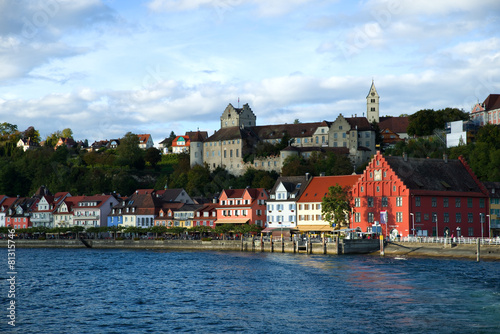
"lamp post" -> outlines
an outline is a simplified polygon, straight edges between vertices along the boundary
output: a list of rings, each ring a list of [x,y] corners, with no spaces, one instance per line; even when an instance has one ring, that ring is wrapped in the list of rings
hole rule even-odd
[[[483,220],[484,214],[482,213],[480,213],[480,217],[481,229],[481,239],[483,239],[483,228],[484,218]]]
[[[435,218],[436,228],[436,237],[438,237],[438,223],[437,214],[433,214],[434,220]]]
[[[488,238],[491,239],[491,220],[490,215],[486,215],[488,218]]]
[[[414,214],[412,213],[410,213],[410,215],[412,218],[412,231],[413,237],[415,237],[415,233],[414,222]]]

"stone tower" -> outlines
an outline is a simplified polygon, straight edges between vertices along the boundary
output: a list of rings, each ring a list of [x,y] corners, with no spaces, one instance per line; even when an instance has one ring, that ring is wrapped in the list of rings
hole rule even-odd
[[[242,108],[234,108],[230,103],[224,111],[220,119],[221,121],[221,129],[229,127],[237,126],[241,128],[248,127],[252,127],[256,126],[256,117],[251,109],[248,104],[244,104]]]
[[[190,141],[190,163],[191,167],[198,164],[199,165],[203,165],[203,145],[204,139],[199,130],[194,135]]]
[[[378,94],[373,81],[372,79],[372,84],[369,92],[366,98],[367,100],[367,118],[370,124],[374,121],[379,124],[379,100],[380,96]]]

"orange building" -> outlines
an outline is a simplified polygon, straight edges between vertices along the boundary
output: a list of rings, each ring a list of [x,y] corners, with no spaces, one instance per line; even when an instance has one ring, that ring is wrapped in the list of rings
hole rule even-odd
[[[334,227],[331,227],[329,222],[323,220],[322,213],[322,199],[329,193],[329,187],[338,185],[351,188],[358,180],[361,175],[353,175],[325,176],[313,177],[301,195],[297,203],[298,208],[297,213],[298,217],[297,222],[297,228],[302,232],[316,232],[318,233],[332,231]]]

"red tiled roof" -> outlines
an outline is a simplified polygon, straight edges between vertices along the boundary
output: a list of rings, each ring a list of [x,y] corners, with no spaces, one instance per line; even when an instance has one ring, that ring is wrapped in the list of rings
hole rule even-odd
[[[190,141],[201,142],[208,138],[208,132],[206,131],[198,131],[194,132],[186,132],[186,134],[185,135],[189,137]]]
[[[341,175],[339,176],[331,176],[313,177],[309,184],[300,197],[299,202],[321,202],[323,197],[328,193],[329,187],[337,185],[337,184],[343,187],[347,186],[351,187],[357,182],[361,175]]]
[[[149,138],[150,138],[150,134],[139,134],[136,136],[138,136],[140,143],[147,143]]]
[[[500,94],[490,94],[485,100],[483,103],[484,105],[485,111],[495,110],[496,109],[500,109]]]
[[[407,133],[407,129],[409,125],[409,117],[380,117],[379,127],[381,130],[388,129],[394,132],[395,133]]]
[[[177,136],[172,142],[172,147],[180,146],[184,147],[188,147],[190,144],[190,138],[187,136]],[[178,145],[177,143],[179,139],[179,138],[183,138],[185,143],[184,145]]]

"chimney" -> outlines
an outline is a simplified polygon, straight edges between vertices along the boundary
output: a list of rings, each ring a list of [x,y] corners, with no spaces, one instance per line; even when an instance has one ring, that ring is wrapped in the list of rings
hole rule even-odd
[[[446,153],[443,154],[443,159],[445,163],[448,163],[448,157]]]
[[[320,175],[320,177],[324,177],[325,176],[325,172],[321,172]]]
[[[310,174],[308,173],[305,174],[306,180],[307,181],[309,181],[310,177]]]

